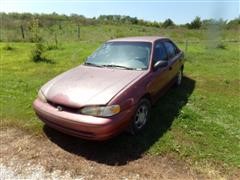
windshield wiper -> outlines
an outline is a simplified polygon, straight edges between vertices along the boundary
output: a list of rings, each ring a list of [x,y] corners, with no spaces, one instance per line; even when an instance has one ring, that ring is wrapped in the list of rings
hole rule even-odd
[[[97,67],[108,67],[119,68],[129,70],[143,70],[140,68],[132,68],[124,66],[111,64],[106,64],[100,65],[88,62],[85,62],[84,65],[92,66]]]
[[[132,68],[124,66],[111,64],[106,64],[101,66],[106,67],[114,67],[123,69],[132,70],[136,70],[136,68]]]
[[[97,67],[103,67],[100,65],[88,62],[85,62],[84,65],[92,66]]]

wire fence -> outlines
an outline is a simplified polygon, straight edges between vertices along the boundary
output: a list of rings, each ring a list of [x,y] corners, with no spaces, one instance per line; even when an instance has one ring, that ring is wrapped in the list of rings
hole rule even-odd
[[[177,41],[174,42],[181,44],[184,44],[184,52],[187,53],[190,45],[193,44],[204,44],[209,45],[213,47],[215,46],[216,47],[223,48],[225,43],[240,43],[240,39],[236,39],[220,40],[222,39],[218,40],[212,40],[209,39],[205,40],[193,40],[195,41],[191,40]]]

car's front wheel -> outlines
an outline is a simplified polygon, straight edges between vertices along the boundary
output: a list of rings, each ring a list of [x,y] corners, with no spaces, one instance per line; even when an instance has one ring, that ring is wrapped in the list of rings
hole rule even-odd
[[[136,134],[142,130],[144,128],[150,117],[150,113],[151,105],[150,101],[147,99],[145,98],[140,100],[132,123],[131,126],[130,130],[132,134]]]

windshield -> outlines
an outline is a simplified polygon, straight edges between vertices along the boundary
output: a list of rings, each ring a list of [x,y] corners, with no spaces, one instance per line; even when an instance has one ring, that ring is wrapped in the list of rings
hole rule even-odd
[[[151,43],[145,42],[108,42],[103,45],[98,49],[90,56],[88,58],[86,62],[84,63],[87,65],[91,65],[103,67],[114,67],[128,69],[136,69],[138,70],[147,69],[148,67],[151,51]]]

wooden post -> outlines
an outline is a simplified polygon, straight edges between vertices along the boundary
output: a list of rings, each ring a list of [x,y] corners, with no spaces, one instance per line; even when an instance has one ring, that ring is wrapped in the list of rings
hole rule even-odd
[[[78,23],[78,40],[80,40],[80,25]]]
[[[55,46],[58,47],[58,43],[57,34],[55,32]]]
[[[186,40],[185,45],[185,55],[187,53],[188,47],[188,40]]]
[[[24,40],[25,38],[25,37],[23,25],[20,26],[22,37]]]

